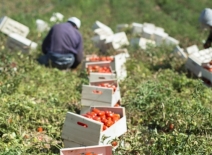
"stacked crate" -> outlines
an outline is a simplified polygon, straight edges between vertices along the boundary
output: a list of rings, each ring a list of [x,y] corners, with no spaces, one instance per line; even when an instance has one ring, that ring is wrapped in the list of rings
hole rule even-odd
[[[99,21],[97,21],[93,24],[92,28],[94,33],[94,36],[90,39],[94,42],[92,43],[103,52],[105,52],[112,49],[113,50],[121,49],[124,46],[128,46],[129,44],[129,42],[127,36],[125,32],[121,32],[120,29],[121,29],[120,26],[119,25],[119,29],[117,33],[114,33],[111,28],[104,24]],[[127,25],[122,25],[121,27],[127,27]]]
[[[12,33],[8,35],[7,43],[7,47],[8,47],[13,50],[20,51],[22,51],[24,53],[28,53],[36,49],[37,47],[37,43],[34,42],[20,35],[15,33]]]
[[[6,42],[7,47],[13,50],[19,50],[25,53],[25,52],[29,52],[36,49],[38,44],[26,38],[29,32],[29,28],[26,26],[6,16],[0,19],[0,31],[8,36],[7,43]]]
[[[29,32],[29,28],[26,26],[6,16],[4,18],[3,16],[0,20],[0,31],[5,34],[8,35],[12,33],[15,33],[20,35],[24,37],[26,37],[27,36]]]
[[[70,155],[74,152],[79,153],[86,152],[82,150],[98,149],[102,148],[103,152],[99,152],[94,150],[92,151],[98,154],[107,155],[112,154],[112,149],[111,142],[118,137],[119,137],[127,132],[127,126],[126,119],[125,108],[121,106],[121,96],[119,84],[120,79],[119,78],[123,76],[119,71],[123,71],[123,67],[125,63],[129,57],[129,55],[126,49],[118,49],[116,54],[111,56],[105,57],[101,57],[97,55],[87,55],[83,65],[83,69],[87,71],[89,79],[89,85],[82,85],[81,99],[81,103],[82,107],[79,115],[71,112],[67,112],[64,124],[62,130],[62,138],[64,142],[65,149],[61,149],[61,155],[65,154]],[[109,111],[119,116],[118,120],[113,122],[114,124],[108,126],[104,123],[100,122],[93,118],[86,117],[88,113],[92,113],[95,108],[105,113]],[[92,68],[96,69],[97,67],[99,70],[99,67],[106,67],[110,69],[107,73],[104,72],[92,73]],[[109,151],[105,153],[105,149]]]
[[[211,82],[212,82],[212,75],[210,70],[211,66],[209,63],[212,59],[212,48],[200,50],[198,48],[196,45],[194,45],[187,47],[186,50],[188,57],[185,63],[185,68],[192,72],[195,76],[207,79],[208,80]]]
[[[117,49],[115,52],[117,53],[111,56],[112,60],[108,60],[104,58],[105,56],[99,56],[95,54],[91,55],[87,55],[85,59],[82,64],[82,69],[85,70],[89,65],[92,66],[98,65],[101,66],[107,66],[111,67],[111,73],[104,74],[94,73],[89,74],[89,80],[91,81],[111,79],[118,79],[116,80],[120,81],[124,80],[127,76],[127,73],[125,64],[128,58],[129,58],[129,54],[127,49]],[[97,58],[98,59],[93,59],[93,58]],[[101,60],[102,57],[103,59]]]
[[[159,46],[163,44],[168,45],[178,45],[179,43],[179,41],[174,38],[170,36],[169,35],[169,34],[165,32],[163,28],[157,26],[151,23],[142,23],[144,24],[138,23],[133,23],[131,24],[132,34],[137,37],[135,37],[131,39],[131,45],[137,45],[143,49],[146,49],[146,44],[150,44],[151,43],[153,45]]]

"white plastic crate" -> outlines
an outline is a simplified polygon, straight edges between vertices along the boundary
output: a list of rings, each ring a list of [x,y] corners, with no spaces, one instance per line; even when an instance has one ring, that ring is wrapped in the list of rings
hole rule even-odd
[[[84,85],[82,86],[81,101],[82,106],[103,106],[114,107],[114,106],[117,102],[121,100],[120,87],[119,89],[118,81],[116,80],[103,80],[99,81],[99,80],[94,82],[90,82],[90,85]],[[114,92],[112,88],[101,87],[97,85],[102,83],[116,84],[116,91]]]
[[[87,152],[93,152],[97,154],[98,155],[112,155],[112,146],[110,145],[100,145],[102,146],[97,145],[99,146],[94,146],[80,147],[70,148],[66,148],[60,149],[60,155],[77,155]]]
[[[88,65],[93,66],[97,65],[100,66],[110,67],[111,69],[111,73],[102,73],[90,72],[88,76],[90,82],[92,82],[100,80],[112,80],[116,79],[116,74],[114,74],[110,64],[110,62],[105,62],[105,61],[103,62],[99,62],[85,63],[85,67],[86,69]]]
[[[121,53],[119,54],[118,54],[114,56],[112,56],[114,60],[112,61],[97,61],[91,62],[88,60],[86,60],[83,66],[85,66],[85,67],[89,65],[94,65],[99,64],[103,65],[106,64],[110,64],[110,66],[112,70],[113,72],[114,70],[114,72],[118,70],[125,64],[126,60],[126,55],[125,53]]]
[[[159,27],[155,27],[155,32],[164,32],[165,34],[165,30],[163,28]]]
[[[147,27],[143,27],[142,34],[142,38],[145,38],[150,40],[154,40],[154,34],[155,30]]]
[[[202,65],[201,67],[203,60],[198,59],[197,57],[193,56],[189,55],[191,56],[188,56],[188,58],[185,64],[186,69],[190,70],[190,71],[196,75],[198,77],[202,77]]]
[[[119,53],[124,53],[126,58],[127,59],[131,58],[130,57],[128,50],[125,48],[121,48],[123,49],[117,49],[116,52]]]
[[[133,23],[131,24],[132,30],[132,34],[137,35],[135,34],[141,35],[143,27],[143,25],[139,23]]]
[[[168,34],[164,32],[160,31],[155,31],[154,34],[154,40],[157,46],[158,46],[165,43],[165,40],[167,36],[168,38]]]
[[[202,67],[202,77],[203,77],[208,80],[210,81],[211,84],[212,82],[212,72],[211,72],[208,70]]]
[[[82,69],[85,69],[86,65],[99,63],[101,64],[110,63],[110,65],[113,71],[116,71],[120,69],[125,63],[130,56],[127,49],[120,49],[116,50],[116,52],[117,54],[111,56],[109,56],[113,58],[113,61],[95,61],[93,62],[89,60],[92,57],[99,57],[99,56],[95,54],[91,55],[87,55],[85,59],[85,60],[82,65]]]
[[[37,19],[36,22],[37,31],[40,32],[42,32],[50,29],[48,25],[49,24],[44,21],[40,19]]]
[[[107,46],[109,50],[111,48],[115,50],[121,48],[123,46],[129,45],[128,39],[125,32],[121,32],[117,33],[113,34],[115,35],[109,36],[107,37],[105,43]]]
[[[197,45],[193,45],[186,48],[186,50],[187,54],[190,55],[194,53],[200,52],[199,51],[199,49]]]
[[[201,56],[211,56],[209,55],[210,53],[209,49],[202,49],[204,50],[200,50],[199,53]]]
[[[105,38],[108,36],[114,35],[110,33],[109,33],[102,28],[98,28],[93,31],[95,35],[97,35],[101,36]]]
[[[122,32],[128,28],[130,26],[127,24],[120,24],[116,26],[116,32]]]
[[[179,43],[179,41],[172,37],[169,36],[165,38],[165,44],[170,45],[178,45]]]
[[[116,56],[112,56],[114,57],[114,61],[111,62],[111,66],[113,70],[114,68],[114,72],[115,70],[116,72],[122,68],[125,64],[127,60],[126,55],[126,53],[122,53],[118,54],[114,55]]]
[[[55,12],[55,14],[54,12],[50,18],[50,21],[53,22],[62,21],[64,17],[64,15],[58,12]]]
[[[106,36],[96,35],[90,39],[93,41],[94,46],[100,49],[105,50],[106,50],[105,40]]]
[[[146,28],[151,29],[151,30],[155,31],[156,27],[154,24],[145,22],[144,24],[143,22],[143,27]]]
[[[130,43],[132,47],[133,46],[138,46],[142,49],[145,49],[143,50],[147,49],[148,46],[156,46],[156,45],[155,41],[144,38],[132,38]]]
[[[173,51],[175,55],[181,57],[179,58],[187,59],[188,56],[187,55],[184,51],[185,50],[181,48],[177,45],[174,49],[174,51]]]
[[[127,132],[126,116],[124,107],[114,107],[116,108],[110,107],[94,107],[96,108],[100,110],[106,110],[111,111],[115,113],[120,114],[121,118],[117,122],[107,129],[103,131],[103,123],[87,118],[81,115],[79,115],[71,112],[67,112],[64,124],[62,128],[62,139],[64,140],[64,144],[65,148],[79,147],[84,146],[90,146],[106,144],[110,143],[110,141],[122,135]],[[87,126],[85,127],[84,127],[78,124],[83,124]],[[94,108],[92,106],[90,111]],[[105,138],[103,141],[103,137]]]
[[[194,52],[196,53],[192,53],[191,56],[198,57],[200,57],[200,53],[198,52]]]
[[[26,37],[27,36],[29,32],[29,28],[26,26],[6,16],[2,18],[0,24],[0,31],[5,34],[8,35],[12,33],[15,33],[20,35],[24,37]]]
[[[100,80],[116,80],[117,78],[116,79],[116,74],[114,73],[90,73],[89,80],[89,82],[92,82]]]
[[[27,53],[36,49],[37,47],[37,43],[33,42],[30,40],[20,35],[15,33],[11,33],[8,37],[7,42],[7,46],[12,49],[15,50],[20,50],[25,53]]]
[[[93,24],[92,29],[94,30],[100,28],[104,30],[106,33],[107,31],[107,34],[113,35],[114,34],[111,28],[104,24],[99,21],[97,21]]]
[[[116,77],[118,81],[119,82],[125,80],[125,79],[127,76],[127,71],[125,66],[123,66],[118,70],[116,72]]]

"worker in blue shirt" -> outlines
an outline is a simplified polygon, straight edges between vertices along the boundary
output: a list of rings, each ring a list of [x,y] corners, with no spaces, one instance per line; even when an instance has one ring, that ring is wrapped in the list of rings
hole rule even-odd
[[[42,51],[44,55],[41,56],[38,60],[41,64],[46,65],[48,66],[50,61],[52,66],[57,68],[59,69],[63,69],[76,68],[81,62],[83,58],[83,41],[81,33],[79,31],[80,25],[81,27],[81,22],[78,18],[74,17],[70,17],[67,22],[63,23],[55,24],[50,30],[47,35],[44,39],[42,45]]]

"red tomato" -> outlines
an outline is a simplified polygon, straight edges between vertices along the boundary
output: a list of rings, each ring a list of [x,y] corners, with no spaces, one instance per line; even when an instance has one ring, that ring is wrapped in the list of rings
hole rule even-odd
[[[114,85],[112,86],[114,93],[116,90],[116,86]]]
[[[102,124],[103,122],[105,126],[106,125],[108,121],[107,119],[105,119],[101,120]]]
[[[101,83],[101,85],[100,83],[101,87],[105,87],[105,83]]]
[[[101,122],[101,118],[97,116],[96,115],[93,119],[97,121]]]
[[[173,130],[174,128],[174,124],[170,124],[169,127],[170,130]]]
[[[90,57],[89,61],[95,61],[95,57]]]
[[[106,120],[106,115],[105,114],[100,116],[102,120],[104,117]]]
[[[101,57],[101,61],[106,61],[107,60],[106,57]]]
[[[112,120],[108,120],[106,124],[107,127],[109,127],[113,125],[114,124]]]
[[[105,125],[103,127],[103,131],[109,128]]]
[[[90,115],[93,119],[95,116],[97,116],[97,114],[93,112],[91,112]]]
[[[120,114],[113,114],[113,117],[116,117],[120,119]]]
[[[107,56],[106,59],[107,61],[111,61],[113,59],[109,56]]]
[[[99,57],[95,57],[95,60],[98,61],[101,59]]]
[[[108,68],[105,66],[103,66],[103,69],[106,70]]]
[[[118,142],[116,141],[114,141],[110,144],[114,147],[118,145]]]
[[[104,111],[100,111],[96,114],[99,116],[101,116],[105,115],[105,112]]]
[[[106,117],[107,120],[110,121],[113,119],[110,117]]]
[[[106,109],[105,114],[111,113],[111,111],[107,111]]]
[[[97,114],[101,111],[100,110],[96,108],[95,108],[91,111]]]
[[[113,117],[112,119],[114,123],[118,121],[120,119],[117,117]]]
[[[120,106],[117,102],[114,106],[115,107],[119,107]]]
[[[106,113],[106,116],[109,117],[113,117],[114,114],[112,113]]]
[[[104,118],[101,117],[101,121],[103,123],[107,121],[106,117],[102,117]]]
[[[43,130],[43,128],[42,127],[38,127],[37,130],[38,132],[42,132]]]
[[[83,116],[88,118],[93,119],[89,114],[84,114]]]

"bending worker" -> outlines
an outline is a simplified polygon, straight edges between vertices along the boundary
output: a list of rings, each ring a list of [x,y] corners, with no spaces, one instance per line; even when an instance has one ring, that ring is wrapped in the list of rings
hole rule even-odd
[[[83,41],[81,33],[80,34],[79,29],[81,25],[81,21],[78,18],[74,17],[70,17],[67,22],[63,23],[56,24],[52,27],[43,41],[42,46],[42,51],[44,55],[43,55],[37,60],[42,64],[48,66],[50,61],[53,67],[60,69],[76,68],[81,62],[83,58]]]

